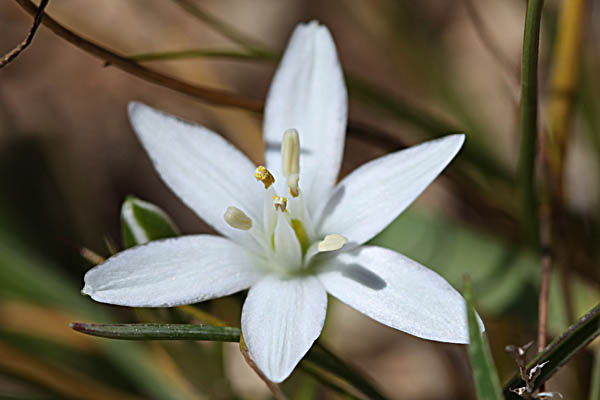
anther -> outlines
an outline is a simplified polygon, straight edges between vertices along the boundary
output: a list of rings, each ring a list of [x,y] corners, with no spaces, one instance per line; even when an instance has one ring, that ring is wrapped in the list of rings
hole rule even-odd
[[[277,211],[285,212],[287,208],[287,199],[288,198],[275,195],[273,197],[273,204],[275,208],[276,212]]]
[[[265,189],[269,188],[275,181],[275,179],[271,173],[263,166],[258,166],[255,171],[254,175],[257,180],[257,181],[261,181],[264,185]]]
[[[298,190],[300,149],[299,135],[296,129],[289,129],[284,132],[281,149],[282,159],[282,173],[287,179],[290,193],[293,197],[297,197],[299,193]]]
[[[326,252],[338,250],[342,248],[348,241],[347,237],[337,234],[331,234],[326,236],[323,240],[319,242],[318,247],[319,252]]]
[[[224,218],[228,225],[234,228],[242,230],[247,230],[251,229],[253,224],[251,219],[241,210],[233,206],[229,206],[224,214]]]

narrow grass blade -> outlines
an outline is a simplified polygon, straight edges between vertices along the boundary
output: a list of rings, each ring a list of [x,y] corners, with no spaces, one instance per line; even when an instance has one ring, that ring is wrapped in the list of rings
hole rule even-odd
[[[535,163],[537,146],[538,124],[537,126],[538,110],[538,65],[539,41],[543,0],[532,0],[527,3],[522,59],[521,96],[521,140],[519,160],[518,176],[522,210],[522,216],[527,236],[530,242],[534,245],[538,245],[538,227],[535,184]]]
[[[129,340],[185,340],[208,341],[239,342],[240,333],[240,329],[235,327],[221,327],[205,325],[175,324],[149,323],[127,324],[102,324],[82,323],[76,322],[71,324],[71,328],[76,331],[90,335],[114,339]]]
[[[469,326],[469,331],[470,343],[468,346],[468,351],[472,368],[477,396],[478,400],[503,400],[502,391],[500,383],[488,343],[481,330],[478,321],[477,315],[474,307],[470,280],[465,277],[464,284],[464,296],[467,303],[467,314]]]
[[[600,335],[600,304],[599,304],[561,335],[547,346],[545,350],[531,361],[528,366],[530,368],[541,363],[548,362],[542,369],[540,374],[535,383],[535,388],[539,387],[544,383],[565,364],[574,356]],[[518,376],[514,376],[504,388],[504,394],[507,399],[512,399],[517,400],[521,398],[508,390],[512,388],[523,386],[525,385]]]
[[[104,324],[76,323],[71,324],[72,329],[85,334],[113,339],[130,340],[182,340],[239,342],[241,332],[239,328],[231,327],[221,327],[205,325],[171,324],[156,324],[152,323],[136,324]],[[342,360],[322,345],[317,342],[305,357],[306,360],[324,370],[342,379],[371,399],[385,400],[384,396],[359,372],[349,366]]]

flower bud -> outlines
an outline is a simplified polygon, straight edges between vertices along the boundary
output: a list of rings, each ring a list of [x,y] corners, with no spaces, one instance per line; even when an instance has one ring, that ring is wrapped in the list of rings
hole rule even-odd
[[[177,236],[180,232],[170,217],[161,209],[155,205],[132,196],[128,196],[123,203],[121,210],[121,226],[123,247],[127,248],[146,243],[153,240]]]

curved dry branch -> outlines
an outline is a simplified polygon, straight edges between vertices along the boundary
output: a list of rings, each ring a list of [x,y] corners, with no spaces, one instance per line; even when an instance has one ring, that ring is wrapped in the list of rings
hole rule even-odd
[[[49,29],[57,35],[83,50],[126,72],[152,83],[183,93],[213,104],[236,107],[256,112],[262,112],[263,102],[259,99],[253,99],[224,90],[189,84],[165,74],[147,68],[113,51],[107,49],[91,41],[84,38],[68,29],[46,14],[44,14],[41,21]],[[30,14],[35,16],[39,9],[31,0],[15,0],[21,7]]]
[[[35,15],[34,21],[32,25],[25,38],[22,42],[4,56],[0,61],[0,68],[4,67],[19,56],[32,42],[35,34],[40,25],[44,10],[48,4],[49,0],[42,0],[38,9]]]
[[[260,113],[264,110],[264,100],[246,97],[226,90],[194,85],[182,81],[165,74],[158,72],[141,65],[137,62],[86,39],[65,27],[45,13],[40,21],[49,29],[58,36],[66,40],[77,47],[105,61],[106,63],[144,80],[179,92],[209,103],[217,105],[234,107]],[[399,149],[407,146],[401,140],[377,128],[361,123],[350,121],[348,128],[349,133],[386,150]],[[32,15],[37,15],[38,7],[30,0],[15,0],[25,11]]]

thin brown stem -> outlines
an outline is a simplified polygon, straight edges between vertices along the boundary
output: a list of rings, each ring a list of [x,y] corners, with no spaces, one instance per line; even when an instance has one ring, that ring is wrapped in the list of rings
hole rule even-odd
[[[80,36],[57,22],[44,13],[41,22],[54,33],[84,51],[103,60],[108,64],[149,82],[190,96],[196,99],[213,104],[234,107],[255,112],[262,112],[264,104],[263,100],[250,98],[231,92],[204,86],[195,86],[172,77],[147,68],[135,61],[112,51]],[[485,219],[495,221],[485,223],[483,227],[487,230],[501,234],[517,244],[522,242],[521,237],[514,237],[516,221],[511,217],[502,213],[498,213],[495,206],[490,206],[490,199],[475,202],[471,200],[472,193],[468,191],[458,190],[457,195],[469,208],[475,211]],[[371,143],[381,149],[387,151],[397,150],[406,146],[404,142],[396,136],[379,128],[356,121],[350,120],[348,126],[348,134],[362,141]],[[595,260],[591,255],[591,250],[579,254],[579,259],[573,265],[581,275],[598,282]],[[37,15],[38,7],[30,0],[14,0],[26,11],[32,15]],[[574,227],[567,237],[579,242],[582,238],[579,222],[570,221],[570,226]],[[472,181],[465,175],[457,172],[456,175],[466,182]],[[593,249],[593,243],[586,248]],[[472,226],[474,221],[467,220]]]
[[[48,4],[49,0],[42,0],[38,9],[35,15],[34,21],[31,27],[23,41],[12,50],[3,57],[0,61],[0,68],[4,67],[19,56],[32,42],[36,32],[40,25],[44,14],[44,10]]]
[[[552,262],[551,245],[551,219],[550,221],[551,209],[547,202],[543,202],[540,214],[540,237],[542,253],[541,262],[541,282],[538,303],[538,330],[537,343],[538,353],[540,353],[545,349],[547,342],[547,327],[548,313],[549,291],[551,271]],[[544,391],[544,385],[539,390]]]
[[[502,49],[493,38],[491,33],[487,28],[473,1],[474,0],[464,0],[463,2],[468,15],[474,27],[478,37],[481,41],[483,45],[494,59],[501,65],[509,78],[510,92],[512,100],[518,104],[519,98],[518,91],[518,87],[520,80],[520,72],[515,63],[506,55]]]
[[[276,400],[287,400],[287,398],[276,383],[270,381],[258,367],[250,355],[244,340],[243,335],[240,335],[240,351],[246,362],[250,367],[258,376],[265,384],[274,396]]]
[[[541,284],[539,296],[538,313],[539,311],[538,324],[538,352],[544,351],[547,341],[547,327],[548,311],[549,289],[550,280],[551,258],[550,254],[547,253],[542,256],[541,265],[542,269],[541,274]]]
[[[558,265],[561,276],[561,287],[565,301],[569,323],[573,322],[575,315],[572,298],[571,287],[571,272],[567,265],[571,263],[573,251],[564,245],[565,229],[564,225],[565,203],[564,174],[565,166],[565,156],[568,150],[570,137],[573,133],[571,128],[572,124],[575,99],[574,95],[579,84],[580,77],[581,55],[585,26],[585,18],[589,3],[585,0],[572,0],[563,2],[560,10],[557,34],[553,53],[548,106],[550,121],[550,128],[546,131],[547,143],[545,154],[547,160],[546,179],[554,214],[556,242],[562,244],[558,249],[556,264]]]
[[[202,86],[192,85],[141,65],[137,62],[84,38],[65,27],[45,13],[41,21],[48,28],[57,35],[83,50],[105,61],[107,65],[113,66],[137,77],[160,86],[163,86],[203,101],[218,105],[235,107],[259,113],[263,111],[264,104],[263,100],[250,98],[228,91]],[[348,132],[366,141],[376,144],[380,147],[391,148],[395,149],[405,147],[404,143],[392,135],[377,128],[361,123],[351,121],[348,125]],[[26,11],[32,15],[36,15],[38,8],[31,0],[14,0]]]
[[[256,112],[261,112],[263,108],[263,102],[259,99],[248,98],[229,91],[189,84],[162,73],[147,68],[113,51],[107,49],[91,41],[84,38],[68,29],[46,14],[43,14],[41,21],[46,27],[56,34],[74,45],[91,54],[124,71],[147,81],[194,97],[213,104],[236,107]],[[30,0],[14,0],[29,14],[34,15],[38,14],[38,7]]]
[[[189,14],[208,25],[223,36],[235,43],[243,47],[245,50],[255,54],[260,54],[267,55],[271,53],[263,44],[256,40],[249,37],[231,25],[212,15],[196,5],[193,1],[187,0],[171,0]]]
[[[487,28],[476,7],[472,0],[464,0],[464,4],[467,12],[480,39],[486,48],[495,59],[499,63],[503,66],[510,76],[518,83],[520,79],[520,75],[516,66],[493,39],[491,34]]]
[[[94,265],[97,265],[103,263],[106,259],[88,248],[82,247],[79,251],[81,257],[88,261],[89,262]]]

